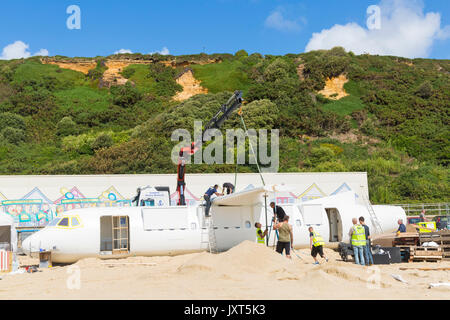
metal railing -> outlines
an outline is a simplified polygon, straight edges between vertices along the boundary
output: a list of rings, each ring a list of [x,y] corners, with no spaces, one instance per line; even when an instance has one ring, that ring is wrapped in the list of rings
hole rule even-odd
[[[426,217],[430,215],[437,216],[446,215],[450,215],[450,203],[423,203],[421,204],[391,204],[397,206],[401,206],[405,211],[406,215],[412,216],[420,214],[424,209]]]

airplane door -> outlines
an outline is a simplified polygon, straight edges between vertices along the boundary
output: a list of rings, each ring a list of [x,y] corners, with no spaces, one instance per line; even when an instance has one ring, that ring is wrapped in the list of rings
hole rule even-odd
[[[129,254],[129,216],[102,216],[100,219],[100,227],[101,243],[100,248],[101,254],[111,254],[115,255],[120,254]]]
[[[125,254],[129,253],[129,216],[113,216],[113,254]]]
[[[340,216],[339,211],[335,208],[325,208],[326,211],[329,223],[330,236],[329,241],[332,242],[338,242],[342,241],[342,224],[340,220]]]

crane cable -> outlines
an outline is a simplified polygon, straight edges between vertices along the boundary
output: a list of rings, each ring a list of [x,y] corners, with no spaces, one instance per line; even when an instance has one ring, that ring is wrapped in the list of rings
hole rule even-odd
[[[250,137],[249,137],[247,128],[244,120],[242,114],[242,106],[241,108],[238,112],[238,116],[239,115],[245,131],[246,136],[249,138],[249,145],[256,163],[258,171],[259,174],[263,184],[263,186],[265,186],[265,182],[260,169],[257,158],[254,151],[253,145],[252,145]],[[236,175],[237,173],[237,167],[236,169]]]
[[[245,122],[242,115],[243,114],[242,109],[242,105],[238,112],[238,114],[240,117],[243,126],[245,131],[245,133],[249,140],[249,145],[256,163],[258,171],[259,174],[263,184],[263,186],[265,186],[265,182],[260,169],[257,158],[255,154],[253,146],[251,142]],[[267,194],[265,197],[265,215],[266,229],[268,224],[267,209]],[[236,183],[237,175],[237,160],[236,162],[236,168],[235,181]],[[269,237],[267,237],[266,244],[267,248],[269,245]]]

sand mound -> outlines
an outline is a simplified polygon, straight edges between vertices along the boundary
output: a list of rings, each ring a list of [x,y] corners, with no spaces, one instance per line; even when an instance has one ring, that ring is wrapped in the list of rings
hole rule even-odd
[[[178,268],[178,272],[185,274],[190,274],[198,272],[207,272],[224,275],[240,275],[249,274],[287,279],[299,279],[298,275],[295,274],[297,269],[295,265],[296,260],[290,260],[283,256],[277,253],[272,249],[249,241],[245,241],[226,252],[214,255],[207,253],[203,253],[187,261]]]

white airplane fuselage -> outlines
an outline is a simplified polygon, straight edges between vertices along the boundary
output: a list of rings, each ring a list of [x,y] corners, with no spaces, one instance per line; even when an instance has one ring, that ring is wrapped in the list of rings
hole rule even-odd
[[[23,241],[22,250],[33,257],[39,250],[52,251],[52,261],[56,263],[72,263],[86,257],[115,258],[134,256],[174,255],[208,250],[211,237],[205,222],[203,206],[168,206],[160,207],[96,208],[81,209],[69,211],[60,216],[44,229],[32,235]],[[333,196],[301,203],[281,205],[290,217],[289,223],[293,226],[294,247],[308,247],[310,243],[308,227],[312,226],[314,230],[322,235],[326,243],[345,241],[349,241],[348,231],[352,225],[351,218],[364,216],[367,224],[373,230],[370,216],[366,207],[355,202],[353,192],[346,195]],[[251,200],[262,195],[255,192],[244,192],[223,197],[224,201],[213,202],[211,213],[214,226],[213,239],[219,251],[227,250],[245,240],[256,241],[255,222],[261,222],[263,231],[266,227],[266,207],[263,200]],[[391,232],[397,230],[397,219],[407,219],[401,207],[387,206],[373,206],[384,232]],[[267,205],[267,227],[271,230],[272,209]],[[276,233],[271,231],[268,245],[273,245],[276,240]],[[69,222],[67,226],[54,225],[56,220],[60,223],[65,217]],[[245,203],[247,195],[249,204]],[[74,225],[70,224],[75,217]],[[118,226],[114,230],[114,222]],[[253,194],[253,199],[248,195]]]

